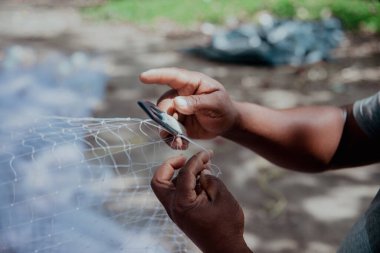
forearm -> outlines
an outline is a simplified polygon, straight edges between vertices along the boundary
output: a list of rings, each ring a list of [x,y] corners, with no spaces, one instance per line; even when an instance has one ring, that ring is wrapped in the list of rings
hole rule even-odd
[[[274,110],[253,104],[234,102],[238,112],[238,118],[234,127],[223,136],[249,148],[275,164],[290,169],[307,172],[318,172],[327,169],[338,147],[342,133],[345,120],[344,110],[340,108],[324,106],[325,107],[303,107],[285,110]]]

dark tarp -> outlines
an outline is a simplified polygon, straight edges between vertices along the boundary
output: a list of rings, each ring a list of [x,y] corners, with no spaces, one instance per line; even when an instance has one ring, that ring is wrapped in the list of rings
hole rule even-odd
[[[329,59],[331,50],[339,45],[344,36],[340,21],[334,18],[325,19],[320,21],[277,20],[271,17],[267,19],[259,24],[246,24],[232,30],[223,30],[213,35],[211,42],[207,46],[190,48],[186,52],[212,60],[224,62],[274,66],[279,65],[288,64],[297,66],[316,62]]]

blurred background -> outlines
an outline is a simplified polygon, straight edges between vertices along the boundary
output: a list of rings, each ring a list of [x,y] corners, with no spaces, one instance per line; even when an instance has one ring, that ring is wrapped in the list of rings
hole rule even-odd
[[[0,5],[0,60],[3,64],[11,62],[14,58],[27,63],[34,57],[40,57],[54,51],[61,55],[68,55],[72,64],[88,64],[87,55],[99,59],[100,64],[96,64],[96,73],[102,72],[101,82],[106,82],[105,88],[98,88],[96,97],[100,100],[95,104],[91,104],[91,115],[97,117],[146,117],[136,105],[138,99],[156,100],[167,88],[141,85],[138,80],[139,73],[151,68],[174,66],[202,72],[220,81],[234,99],[256,103],[275,108],[284,108],[314,104],[345,105],[380,91],[380,2],[373,0],[278,0],[237,0],[233,1],[221,0],[156,0],[152,1],[136,0],[1,0]],[[215,139],[201,144],[215,150],[214,162],[222,171],[221,177],[243,207],[246,219],[245,237],[250,246],[259,252],[335,252],[345,234],[361,213],[365,211],[378,189],[380,176],[380,166],[376,165],[315,175],[302,174],[283,170],[271,164],[248,150],[222,139]],[[233,55],[235,59],[256,56],[283,59],[277,63],[225,60],[217,61],[211,56],[189,54],[190,49],[216,50],[224,57]],[[280,37],[279,42],[270,45],[271,50],[257,45],[257,38],[261,38],[261,44],[270,39],[275,28]],[[306,35],[316,31],[323,35],[308,43]],[[88,82],[100,82],[88,77],[88,72],[83,78]],[[21,48],[27,48],[31,53],[19,53]],[[331,48],[326,44],[332,36]],[[299,54],[293,49],[303,47]],[[238,30],[242,25],[251,29]],[[243,46],[234,48],[241,41]],[[335,17],[331,23],[325,21]],[[67,106],[62,102],[62,110]],[[229,34],[231,30],[239,32]]]

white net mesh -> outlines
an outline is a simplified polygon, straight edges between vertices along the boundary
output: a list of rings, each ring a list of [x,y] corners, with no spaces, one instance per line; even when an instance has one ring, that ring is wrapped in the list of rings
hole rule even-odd
[[[187,243],[181,232],[174,226],[150,189],[150,180],[155,167],[161,163],[172,151],[159,137],[157,128],[152,122],[135,119],[93,119],[47,118],[36,121],[26,129],[19,128],[8,134],[2,130],[1,142],[8,144],[1,147],[0,204],[0,243],[2,251],[31,252],[184,252]]]
[[[67,56],[54,52],[46,52],[42,55],[29,48],[15,46],[0,53],[0,117],[2,121],[0,128],[0,252],[18,253],[41,252],[101,253],[108,252],[185,252],[189,250],[189,242],[170,220],[151,190],[150,181],[156,167],[169,156],[179,152],[170,149],[158,135],[158,126],[147,120],[133,119],[99,119],[87,118],[91,113],[91,109],[102,100],[106,80],[101,61],[91,58],[80,52]],[[53,117],[41,117],[35,115],[56,115]]]

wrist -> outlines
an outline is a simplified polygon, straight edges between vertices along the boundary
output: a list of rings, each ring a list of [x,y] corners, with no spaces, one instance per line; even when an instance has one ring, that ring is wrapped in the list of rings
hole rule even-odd
[[[229,139],[233,139],[233,138],[242,128],[242,122],[243,116],[241,110],[242,104],[243,103],[234,101],[232,102],[234,109],[234,110],[236,113],[234,121],[230,128],[220,136]]]

